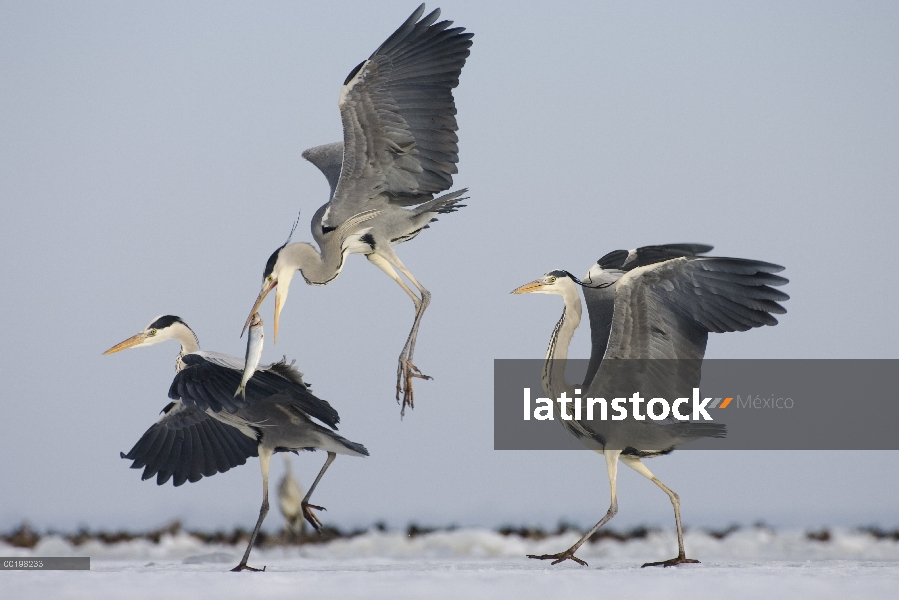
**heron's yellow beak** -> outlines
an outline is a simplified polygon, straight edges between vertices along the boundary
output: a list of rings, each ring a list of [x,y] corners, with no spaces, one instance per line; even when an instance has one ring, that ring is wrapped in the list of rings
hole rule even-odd
[[[544,284],[541,280],[536,280],[521,286],[517,288],[510,293],[515,294],[521,294],[534,292],[538,291],[543,288]]]
[[[147,338],[147,334],[144,331],[123,341],[104,352],[103,355],[113,354],[126,349],[139,345]]]
[[[269,284],[266,282],[256,300],[248,318],[246,321],[241,333],[241,337],[243,336],[253,319],[254,314],[256,314],[260,306],[267,296],[277,285],[277,280]],[[275,327],[275,333],[277,330],[277,310],[276,308]],[[276,332],[274,337],[278,336]]]
[[[284,299],[281,290],[283,288],[279,288],[276,292],[274,313],[273,330],[273,344],[277,345],[280,313],[283,307],[283,303]]]

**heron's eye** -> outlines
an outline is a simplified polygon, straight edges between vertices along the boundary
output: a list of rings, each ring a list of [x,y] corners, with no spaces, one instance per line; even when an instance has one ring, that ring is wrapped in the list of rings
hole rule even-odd
[[[273,276],[269,275],[266,279],[266,281],[271,282],[273,280]]]
[[[548,283],[555,283],[556,279],[556,277],[555,276],[551,276],[547,278]]]
[[[148,336],[151,337],[156,335],[157,334],[157,330],[156,329],[152,329],[148,332]]]

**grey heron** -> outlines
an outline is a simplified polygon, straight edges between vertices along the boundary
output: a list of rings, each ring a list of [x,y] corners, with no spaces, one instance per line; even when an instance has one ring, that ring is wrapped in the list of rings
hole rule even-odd
[[[279,484],[278,493],[279,508],[286,521],[286,531],[293,540],[305,533],[305,523],[303,511],[303,491],[293,474],[288,454],[284,454],[285,472]]]
[[[327,459],[300,505],[304,516],[317,530],[321,524],[311,509],[324,510],[308,503],[314,489],[337,454],[366,457],[369,453],[363,445],[350,441],[333,432],[339,421],[339,414],[328,402],[313,395],[297,369],[284,360],[268,365],[261,365],[247,384],[245,397],[235,396],[234,391],[240,382],[244,364],[238,358],[214,352],[201,351],[197,337],[181,318],[170,314],[155,319],[142,331],[109,349],[103,354],[112,354],[129,348],[148,346],[172,339],[180,343],[181,349],[176,360],[176,375],[169,389],[170,403],[162,410],[163,416],[149,428],[129,452],[120,456],[133,462],[130,468],[144,468],[142,479],[146,480],[156,475],[158,485],[164,485],[170,478],[177,487],[186,481],[195,482],[242,464],[251,456],[259,456],[263,486],[263,500],[257,522],[241,561],[233,570],[259,570],[248,566],[247,561],[268,509],[268,480],[271,455],[276,452],[320,449],[327,451]],[[314,423],[313,417],[326,426]]]
[[[286,301],[292,278],[298,270],[308,285],[325,285],[338,276],[348,254],[362,254],[400,286],[414,303],[415,319],[398,360],[396,399],[402,398],[402,411],[414,405],[412,378],[429,379],[412,362],[420,322],[432,296],[397,257],[391,246],[413,239],[440,215],[461,209],[465,189],[434,197],[452,186],[452,175],[457,173],[458,151],[456,112],[452,90],[458,85],[460,73],[468,57],[473,35],[460,27],[451,28],[452,21],[436,22],[440,14],[439,8],[424,17],[424,3],[373,53],[349,73],[340,91],[339,106],[343,129],[343,141],[307,149],[302,155],[321,170],[330,185],[330,200],[316,211],[311,222],[312,235],[319,249],[306,242],[288,243],[274,251],[264,269],[262,287],[250,315],[256,312],[267,295],[276,288],[274,338],[277,342],[280,313]],[[417,293],[397,273],[403,274]]]
[[[787,312],[779,303],[789,297],[775,288],[788,282],[777,274],[784,267],[756,260],[697,256],[711,248],[707,246],[680,247],[681,256],[667,259],[657,253],[647,253],[644,265],[627,270],[623,260],[615,266],[611,257],[606,262],[609,272],[598,263],[586,277],[595,287],[614,289],[612,313],[597,311],[597,320],[591,319],[591,329],[599,331],[593,339],[606,345],[600,365],[591,380],[584,383],[583,395],[602,398],[609,382],[621,373],[626,361],[653,361],[670,364],[686,364],[688,368],[660,374],[652,383],[663,388],[677,377],[698,388],[699,370],[709,332],[744,331],[765,325],[777,325],[774,315]],[[685,557],[679,497],[651,473],[640,459],[669,454],[675,447],[692,439],[724,436],[724,427],[716,423],[577,420],[559,421],[588,448],[604,455],[612,496],[607,514],[569,549],[553,555],[528,555],[532,558],[550,560],[555,564],[569,559],[587,565],[574,554],[582,544],[618,512],[616,482],[619,461],[655,483],[669,498],[674,509],[678,543],[678,557],[642,566],[668,566],[699,561]],[[537,293],[562,295],[565,308],[551,336],[540,383],[548,397],[580,396],[582,391],[565,382],[564,375],[570,341],[581,320],[582,308],[577,289],[582,282],[565,270],[555,270],[512,291],[516,294]],[[663,260],[650,260],[651,254]],[[603,341],[605,327],[609,332]]]

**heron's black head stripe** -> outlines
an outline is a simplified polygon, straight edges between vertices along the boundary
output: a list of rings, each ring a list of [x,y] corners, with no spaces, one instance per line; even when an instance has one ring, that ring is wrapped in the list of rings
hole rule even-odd
[[[148,329],[163,329],[171,326],[176,323],[186,324],[184,322],[180,317],[172,315],[166,315],[160,317],[148,326]]]
[[[267,277],[272,274],[280,252],[285,246],[286,244],[275,250],[269,258],[266,264],[263,275],[263,280]]]
[[[571,273],[565,270],[553,270],[546,274],[549,275],[554,276],[558,278],[565,277],[572,279],[576,283],[581,284],[581,281]]]

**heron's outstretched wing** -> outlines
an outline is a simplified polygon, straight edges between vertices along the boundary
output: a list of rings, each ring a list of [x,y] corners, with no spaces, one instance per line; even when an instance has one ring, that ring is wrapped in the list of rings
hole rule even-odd
[[[177,374],[170,387],[169,397],[204,411],[208,409],[217,413],[223,411],[234,414],[254,403],[279,395],[289,400],[297,408],[335,430],[339,419],[338,413],[328,402],[313,395],[303,382],[299,371],[284,361],[263,367],[256,371],[246,385],[246,398],[233,396],[241,381],[243,366],[237,359],[216,353],[196,352],[182,356],[185,367]],[[239,368],[227,365],[236,361],[240,364]]]
[[[710,257],[683,257],[636,268],[625,275],[617,282],[612,327],[604,359],[703,359],[708,332],[743,331],[764,325],[774,325],[778,322],[773,315],[787,312],[778,302],[789,299],[788,295],[771,287],[785,284],[789,280],[774,274],[783,270],[781,266],[754,260]]]
[[[425,5],[421,5],[372,55],[349,74],[340,93],[339,103],[344,132],[343,162],[338,183],[323,223],[323,227],[335,227],[351,216],[371,206],[374,198],[408,207],[429,200],[433,194],[450,188],[458,159],[456,111],[452,94],[469,53],[473,35],[447,21],[436,22],[441,11],[436,10],[422,18]]]
[[[302,153],[303,157],[317,167],[325,176],[329,184],[332,198],[334,194],[340,175],[342,165],[344,146],[343,142],[337,142],[309,148]]]
[[[764,325],[775,325],[777,321],[773,315],[787,312],[778,302],[789,299],[787,295],[773,287],[787,283],[786,279],[777,275],[784,267],[758,261],[728,258],[686,256],[635,268],[622,276],[615,286],[614,310],[607,351],[588,389],[589,396],[606,398],[626,397],[638,390],[645,399],[687,397],[700,383],[702,361],[709,332],[743,331]],[[637,420],[630,418],[619,423],[595,421],[584,424],[585,429],[604,441],[607,448],[621,449],[636,456],[650,456],[667,452],[683,442],[700,437],[721,437],[725,435],[725,426],[713,423],[675,423],[668,421]]]
[[[225,472],[233,467],[245,464],[247,458],[258,455],[256,440],[246,436],[237,429],[216,420],[195,406],[187,406],[179,401],[169,404],[164,410],[164,415],[144,433],[128,454],[120,453],[121,457],[133,461],[131,468],[145,468],[141,478],[145,480],[157,475],[157,485],[164,485],[171,477],[175,486],[180,486],[186,481],[195,482],[202,478]]]
[[[584,277],[583,291],[589,317],[591,336],[591,356],[583,385],[588,388],[597,371],[606,351],[611,329],[615,299],[615,288],[613,284],[627,272],[636,268],[683,256],[693,256],[706,253],[714,249],[711,245],[685,243],[641,247],[633,250],[615,250],[601,257]]]

